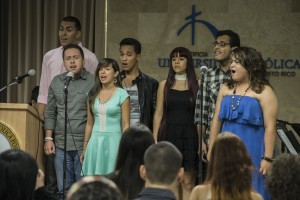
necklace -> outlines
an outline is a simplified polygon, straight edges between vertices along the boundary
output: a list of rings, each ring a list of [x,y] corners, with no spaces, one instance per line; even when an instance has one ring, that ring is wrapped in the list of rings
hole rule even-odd
[[[108,98],[106,99],[105,97],[106,101],[101,101],[100,96],[101,98],[101,94],[99,94],[99,98],[98,96],[100,104],[105,104],[111,99],[113,92],[114,94],[115,89],[116,88],[112,89],[110,93],[109,94]]]
[[[244,91],[243,95],[240,96],[237,101],[236,106],[234,106],[234,102],[236,91],[236,85],[235,88],[234,88],[232,97],[231,106],[232,110],[237,110],[238,106],[239,107],[241,99],[244,97],[248,90],[249,90],[250,86]]]
[[[175,80],[187,80],[187,74],[179,75],[180,74],[175,74]]]

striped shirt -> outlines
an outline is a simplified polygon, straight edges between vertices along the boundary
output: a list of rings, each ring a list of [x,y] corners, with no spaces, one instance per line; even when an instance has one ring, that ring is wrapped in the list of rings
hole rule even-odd
[[[203,111],[202,124],[206,126],[207,128],[206,130],[206,134],[205,138],[208,139],[210,130],[210,128],[215,110],[218,93],[220,88],[223,83],[227,82],[230,78],[230,69],[226,72],[224,72],[220,66],[212,68],[209,68],[207,72],[204,76],[203,87]],[[195,113],[195,124],[196,124],[200,123],[201,115],[201,101],[200,103],[201,96],[200,89],[197,94]]]

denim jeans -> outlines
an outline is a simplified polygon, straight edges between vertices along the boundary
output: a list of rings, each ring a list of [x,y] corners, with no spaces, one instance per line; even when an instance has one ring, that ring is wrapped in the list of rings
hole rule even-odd
[[[72,184],[81,178],[81,169],[80,156],[82,152],[82,150],[77,150],[79,151],[67,151],[66,154],[66,177],[65,194],[66,194]],[[63,177],[64,169],[63,165],[64,161],[64,149],[63,149],[56,147],[55,154],[55,158],[54,160],[56,173],[57,181],[58,193],[58,197],[59,199],[63,199],[63,185],[64,179]]]

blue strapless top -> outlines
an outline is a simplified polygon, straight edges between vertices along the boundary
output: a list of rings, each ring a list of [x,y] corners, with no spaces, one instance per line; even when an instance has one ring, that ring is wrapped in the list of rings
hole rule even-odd
[[[240,104],[236,110],[233,110],[231,106],[232,102],[232,95],[227,95],[222,99],[220,111],[219,116],[218,115],[219,120],[224,120],[233,121],[237,123],[246,124],[251,124],[257,126],[264,126],[264,122],[263,113],[260,103],[258,99],[248,96],[243,96],[241,100],[240,99]],[[235,95],[234,104],[235,108],[236,107],[237,101],[240,96],[241,95]]]

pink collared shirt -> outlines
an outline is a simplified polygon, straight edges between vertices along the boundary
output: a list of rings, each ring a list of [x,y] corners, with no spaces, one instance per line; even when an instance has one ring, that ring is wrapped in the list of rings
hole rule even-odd
[[[48,90],[52,80],[55,76],[63,73],[67,71],[66,70],[64,66],[62,55],[63,51],[63,46],[56,48],[49,51],[45,54],[43,59],[41,76],[40,83],[38,99],[38,103],[47,104],[48,94]],[[85,62],[84,68],[92,74],[94,74],[98,64],[98,61],[96,55],[84,47],[83,48],[81,43],[77,44],[83,49]]]

